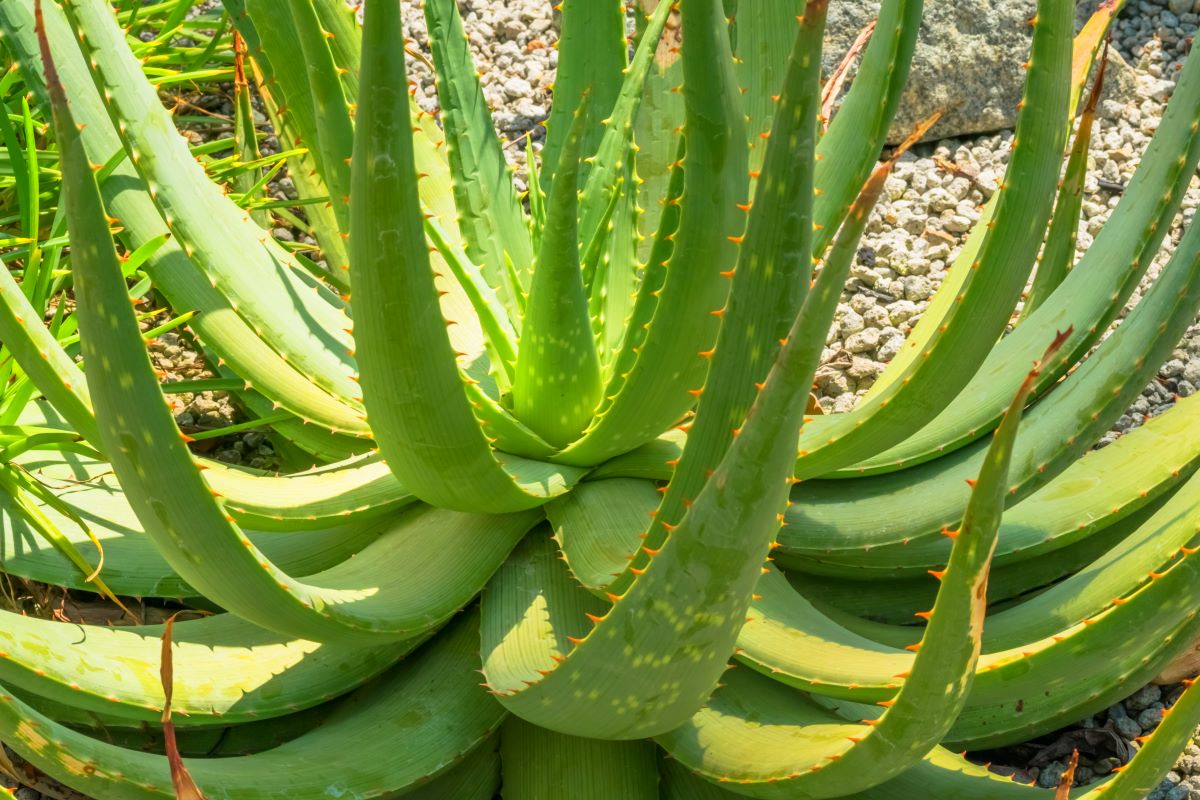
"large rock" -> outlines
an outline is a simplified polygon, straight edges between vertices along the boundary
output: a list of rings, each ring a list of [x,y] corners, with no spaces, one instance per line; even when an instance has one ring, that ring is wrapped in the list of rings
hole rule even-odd
[[[1029,56],[1032,28],[1028,23],[1036,10],[1036,0],[935,0],[925,3],[923,20],[907,88],[888,139],[893,142],[901,140],[922,120],[939,110],[943,115],[926,139],[935,139],[1012,128],[1026,75],[1022,65]],[[825,56],[826,70],[835,68],[865,25],[876,16],[880,4],[872,0],[849,0],[830,4]],[[1112,50],[1104,96],[1132,96],[1135,79],[1132,69]],[[1095,6],[1095,0],[1085,0],[1078,6],[1082,17]]]

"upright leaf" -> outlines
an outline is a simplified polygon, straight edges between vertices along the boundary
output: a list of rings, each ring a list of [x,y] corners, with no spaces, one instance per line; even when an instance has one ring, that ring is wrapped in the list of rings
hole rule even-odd
[[[583,134],[588,123],[587,102],[579,106],[570,134],[561,153],[558,176],[551,191],[549,209],[531,285],[517,359],[513,396],[515,414],[550,443],[565,446],[579,435],[591,419],[603,391],[599,359],[588,312],[588,299],[581,270],[578,237],[578,176]]]

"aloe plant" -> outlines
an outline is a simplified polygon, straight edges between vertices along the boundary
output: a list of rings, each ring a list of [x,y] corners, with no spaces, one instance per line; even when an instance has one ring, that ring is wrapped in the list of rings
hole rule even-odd
[[[83,371],[19,282],[0,274],[0,337],[43,399],[10,422],[51,432],[12,454],[11,463],[56,489],[28,500],[85,560],[98,550],[71,519],[84,519],[106,555],[101,577],[114,596],[177,598],[217,613],[174,626],[172,722],[191,777],[209,798],[427,797],[596,798],[1022,796],[1033,794],[954,753],[1022,741],[1099,710],[1145,683],[1196,638],[1197,402],[1190,399],[1101,451],[1087,452],[1153,374],[1200,308],[1200,228],[1190,227],[1144,299],[1100,342],[1156,254],[1199,160],[1200,61],[1191,58],[1137,173],[1093,248],[1071,269],[1078,155],[1060,192],[1059,170],[1092,62],[1120,3],[1106,3],[1076,37],[1070,0],[1040,0],[1016,142],[1003,184],[905,349],[855,411],[809,419],[804,404],[859,239],[893,162],[924,130],[878,160],[906,78],[923,4],[886,0],[849,91],[825,128],[820,68],[827,0],[653,3],[629,43],[621,2],[565,0],[555,108],[522,198],[491,122],[454,0],[425,0],[441,112],[435,121],[409,99],[399,3],[367,0],[362,30],[340,0],[224,1],[243,48],[230,45],[240,111],[231,172],[212,181],[163,108],[136,40],[138,7],[95,0],[5,0],[0,29],[34,103],[53,114]],[[82,627],[3,612],[0,652],[0,739],[55,778],[99,798],[172,798],[176,774],[154,735],[168,699],[159,679],[161,627]],[[276,476],[196,456],[165,405],[132,305],[127,256],[181,315],[255,423],[315,465]],[[323,259],[314,262],[270,237],[247,85],[252,78],[277,133]],[[1073,797],[1141,798],[1169,766],[1200,720],[1200,690],[1189,690],[1121,773]],[[99,588],[15,517],[5,499],[5,571],[78,590]],[[1035,294],[1015,330],[1003,335],[1042,250]],[[20,203],[36,219],[36,192]]]

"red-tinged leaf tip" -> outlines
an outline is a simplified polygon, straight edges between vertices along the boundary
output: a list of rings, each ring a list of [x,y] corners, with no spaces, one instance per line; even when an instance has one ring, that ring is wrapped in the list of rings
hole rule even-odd
[[[163,629],[160,668],[160,676],[164,693],[164,704],[162,712],[162,721],[165,747],[172,781],[177,800],[206,800],[188,772],[179,751],[175,734],[174,725],[171,719],[171,706],[173,691],[172,637],[175,614],[167,619]]]

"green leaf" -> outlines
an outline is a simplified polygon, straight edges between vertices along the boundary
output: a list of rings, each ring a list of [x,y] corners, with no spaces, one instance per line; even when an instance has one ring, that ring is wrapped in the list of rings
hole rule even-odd
[[[512,402],[517,416],[550,443],[562,447],[577,438],[591,420],[602,394],[601,370],[588,311],[588,300],[580,263],[578,228],[578,166],[581,155],[582,136],[588,122],[587,101],[579,105],[572,132],[561,152],[561,161],[549,201],[549,209],[530,289],[517,360]]]
[[[359,301],[354,303],[356,337],[360,345],[361,382],[374,433],[390,468],[405,487],[424,500],[446,507],[514,511],[538,506],[579,478],[581,473],[511,456],[500,462],[472,409],[472,400],[447,328],[451,321],[443,317],[426,242],[415,167],[403,52],[393,45],[402,37],[399,9],[373,3],[364,30],[363,100],[357,114],[353,193],[359,200],[352,205],[350,241],[353,279]]]

